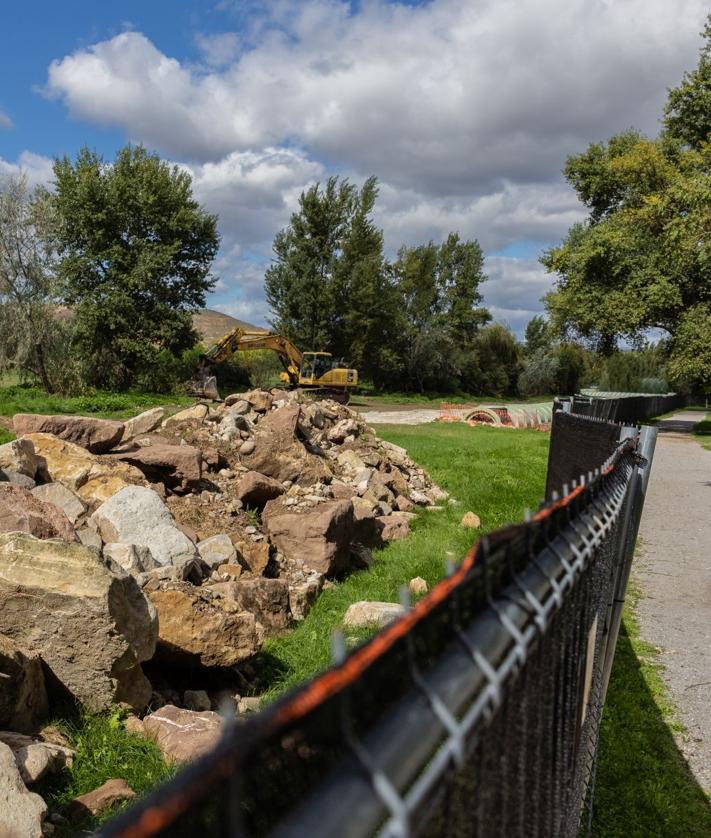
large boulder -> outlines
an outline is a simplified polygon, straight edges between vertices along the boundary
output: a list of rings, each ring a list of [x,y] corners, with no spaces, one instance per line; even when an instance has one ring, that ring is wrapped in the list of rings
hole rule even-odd
[[[102,502],[126,486],[145,483],[143,475],[139,470],[127,463],[118,462],[92,454],[80,446],[45,433],[37,433],[26,436],[33,444],[36,454],[41,458],[38,470],[46,481],[55,481],[60,482],[79,495],[84,502],[92,506]]]
[[[129,450],[108,455],[113,459],[129,463],[137,467],[150,479],[155,482],[163,482],[171,488],[180,491],[197,490],[201,479],[202,461],[201,451],[197,448],[189,445],[176,445],[165,443],[154,443],[146,446],[138,445]]]
[[[124,424],[117,421],[90,417],[28,414],[16,414],[13,419],[13,426],[16,436],[22,436],[38,433],[49,433],[59,438],[76,444],[95,454],[108,452],[121,441],[124,431]]]
[[[288,560],[300,562],[308,567],[328,575],[332,575],[346,569],[349,562],[349,549],[353,531],[353,506],[350,500],[325,501],[317,506],[303,511],[294,511],[282,505],[282,501],[278,499],[267,503],[262,514],[262,520],[271,540]]]
[[[211,750],[220,738],[222,719],[218,713],[210,711],[196,711],[184,709],[168,704],[141,720],[132,720],[131,730],[156,742],[167,762],[176,763],[191,761]]]
[[[27,477],[34,479],[37,470],[38,462],[34,447],[31,441],[26,439],[16,439],[2,445],[0,445],[0,469],[18,473]]]
[[[332,473],[323,459],[309,452],[295,434],[300,414],[299,404],[289,404],[275,410],[268,414],[258,425],[254,439],[254,448],[247,452],[240,449],[242,462],[251,470],[275,479],[280,482],[288,480],[301,485],[311,485],[320,481],[327,481],[331,479]]]
[[[233,666],[255,654],[262,646],[262,633],[258,628],[254,615],[215,595],[208,589],[196,587],[184,582],[168,582],[158,589],[149,591],[148,595],[158,613],[159,633],[156,659],[172,665],[187,667],[202,665],[226,667]]]
[[[128,420],[124,424],[124,430],[121,441],[124,442],[142,434],[149,433],[159,426],[165,414],[165,408],[161,407],[157,407],[148,410]]]
[[[12,749],[0,741],[0,835],[9,838],[42,838],[43,834],[42,824],[47,814],[47,806],[40,795],[28,791],[23,783]]]
[[[199,403],[178,412],[167,418],[161,423],[161,427],[166,428],[183,423],[190,422],[202,423],[208,413],[208,406]]]
[[[0,634],[0,718],[0,727],[20,731],[31,731],[48,713],[48,703],[43,672],[39,654],[26,652],[15,641],[3,634]]]
[[[241,501],[244,507],[261,509],[268,501],[278,497],[284,493],[284,489],[281,483],[256,471],[248,471],[237,484],[234,494],[236,498]]]
[[[71,767],[76,752],[67,746],[43,740],[40,736],[31,736],[13,731],[0,730],[0,741],[12,749],[21,777],[26,784],[34,784],[47,774],[59,771],[66,767]]]
[[[31,490],[34,497],[41,501],[51,504],[61,509],[72,524],[76,524],[77,520],[83,515],[87,508],[86,504],[73,492],[61,483],[56,482],[39,485]]]
[[[193,558],[196,553],[195,545],[177,526],[168,508],[155,491],[146,487],[128,486],[119,491],[100,506],[91,517],[91,521],[98,527],[104,542],[121,542],[149,548],[157,563],[163,565],[179,565]]]
[[[9,483],[0,483],[0,532],[25,532],[42,539],[57,538],[69,541],[79,541],[76,531],[63,511],[53,504],[44,502],[35,497],[31,491]]]
[[[291,621],[289,598],[289,586],[286,580],[257,577],[245,577],[237,581],[218,583],[210,588],[223,597],[237,604],[240,610],[249,612],[254,615],[257,621],[269,632],[285,630],[290,625]]]
[[[96,551],[80,544],[57,541],[43,541],[23,533],[0,534],[0,631],[31,654],[39,654],[52,676],[52,680],[92,710],[104,709],[117,702],[125,702],[137,708],[143,708],[151,696],[151,686],[141,671],[140,662],[151,658],[155,649],[157,634],[156,611],[131,576],[114,574],[104,565]]]

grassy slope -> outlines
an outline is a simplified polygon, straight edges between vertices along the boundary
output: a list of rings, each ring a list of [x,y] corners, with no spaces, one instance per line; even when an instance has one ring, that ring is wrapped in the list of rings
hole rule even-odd
[[[711,805],[691,774],[674,741],[673,732],[682,733],[684,727],[677,722],[665,683],[662,679],[657,650],[641,638],[633,606],[638,595],[633,586],[628,595],[623,625],[618,642],[609,690],[603,716],[598,762],[593,829],[594,838],[698,838],[711,835]]]
[[[392,543],[376,553],[371,569],[353,575],[323,593],[307,618],[290,635],[267,642],[263,656],[271,681],[268,697],[272,698],[328,666],[331,632],[340,627],[344,613],[351,603],[361,600],[398,601],[399,587],[419,575],[433,586],[443,574],[447,550],[460,560],[477,537],[477,533],[458,526],[463,514],[470,509],[479,515],[485,529],[493,529],[511,521],[521,520],[524,507],[535,507],[543,494],[549,436],[535,431],[500,430],[484,427],[471,428],[463,424],[431,424],[423,426],[378,426],[378,433],[390,441],[407,448],[412,457],[427,469],[435,480],[461,502],[440,512],[422,512],[414,523],[412,536],[405,541]]]

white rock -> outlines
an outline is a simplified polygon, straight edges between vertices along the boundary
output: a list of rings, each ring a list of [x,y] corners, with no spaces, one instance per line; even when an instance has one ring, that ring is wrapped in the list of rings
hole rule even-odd
[[[47,814],[47,807],[43,799],[37,794],[28,792],[22,780],[12,749],[4,743],[0,743],[0,835],[10,838],[43,838],[42,824]]]
[[[0,445],[0,469],[7,469],[18,473],[34,479],[37,468],[39,458],[36,456],[34,446],[32,441],[27,439],[16,439],[2,445]]]
[[[402,605],[394,603],[371,601],[360,601],[349,606],[344,618],[344,625],[352,628],[383,627],[406,614],[406,610]]]
[[[236,550],[228,535],[224,534],[219,534],[204,540],[198,543],[197,548],[200,555],[204,562],[213,570],[223,564],[235,562],[236,556]],[[193,709],[211,709],[209,708],[190,708]]]
[[[121,542],[149,548],[156,562],[161,565],[179,564],[194,557],[196,551],[193,542],[178,529],[169,510],[156,492],[149,488],[138,486],[127,486],[103,503],[89,519],[96,524],[105,543]]]
[[[148,547],[140,545],[117,542],[111,542],[104,545],[103,550],[103,556],[115,562],[126,571],[133,574],[146,572],[159,566]]]
[[[191,407],[178,412],[169,417],[162,422],[162,427],[168,427],[171,425],[186,421],[194,420],[203,421],[207,415],[208,409],[206,405],[202,404],[196,404]]]

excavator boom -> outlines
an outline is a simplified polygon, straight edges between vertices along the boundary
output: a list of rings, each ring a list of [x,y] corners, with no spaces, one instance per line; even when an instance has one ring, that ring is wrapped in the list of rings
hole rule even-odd
[[[223,337],[202,355],[202,368],[199,380],[189,383],[189,389],[194,395],[215,399],[219,398],[216,379],[210,372],[211,367],[228,359],[234,352],[267,349],[276,351],[284,369],[282,379],[291,386],[330,392],[336,397],[341,396],[347,399],[349,388],[357,385],[358,375],[356,370],[334,366],[331,353],[319,352],[303,353],[289,340],[280,334],[263,330],[252,330],[238,327]]]

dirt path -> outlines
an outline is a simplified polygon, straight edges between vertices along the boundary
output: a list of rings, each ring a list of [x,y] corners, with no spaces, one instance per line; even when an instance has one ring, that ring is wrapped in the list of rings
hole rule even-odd
[[[373,410],[358,408],[369,423],[378,424],[398,424],[413,425],[431,422],[439,418],[440,414],[440,409],[432,409],[414,408],[405,410],[401,409],[387,410]]]
[[[705,419],[705,413],[686,411],[662,421],[640,531],[642,551],[635,575],[642,592],[639,610],[642,638],[660,648],[665,678],[688,734],[678,744],[700,785],[711,793],[711,453],[686,436],[695,423]]]

